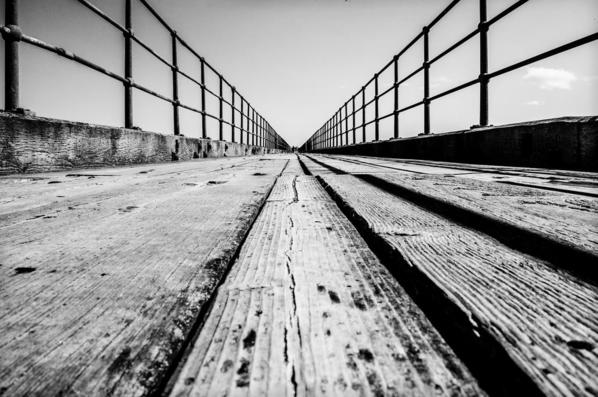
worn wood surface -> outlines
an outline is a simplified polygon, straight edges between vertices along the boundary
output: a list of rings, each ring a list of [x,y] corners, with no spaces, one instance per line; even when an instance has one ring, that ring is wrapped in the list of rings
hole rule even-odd
[[[350,173],[375,173],[377,177],[426,196],[430,196],[456,206],[511,225],[515,227],[529,230],[540,234],[546,238],[588,252],[598,258],[598,198],[550,190],[506,184],[471,178],[471,174],[463,175],[466,171],[458,170],[422,165],[409,164],[410,172],[405,171],[405,166],[401,165],[399,170],[393,171],[388,168],[392,162],[384,162],[385,171],[381,172],[381,167],[371,166],[368,172],[366,163],[360,160],[357,164],[352,159],[338,158],[331,156],[317,156],[317,158],[334,167]],[[584,173],[585,179],[589,181],[588,173]],[[598,195],[598,188],[593,189]]]
[[[598,394],[598,288],[535,258],[509,248],[494,239],[381,190],[354,175],[340,175],[303,156],[304,166],[288,154],[0,177],[0,395],[149,395],[166,391],[172,395],[480,395],[514,389],[512,374],[525,377],[541,394],[574,396]],[[596,253],[596,199],[592,197],[595,174],[556,170],[553,181],[547,171],[412,161],[406,162],[350,156],[316,156],[317,160],[351,174],[371,175],[476,212],[540,232],[546,236]],[[489,384],[483,372],[511,368],[516,372],[497,372]],[[315,176],[322,179],[334,198],[325,191]],[[489,343],[492,349],[476,351]]]
[[[222,277],[275,180],[287,162],[288,156],[261,157],[194,161],[182,163],[0,178],[0,379],[0,394],[7,396],[32,395],[146,395],[156,389],[165,378],[201,310]]]
[[[436,287],[442,297],[435,306],[444,300],[463,314],[452,319],[482,337],[489,337],[506,351],[510,359],[547,395],[592,395],[598,390],[598,315],[596,309],[598,302],[598,289],[531,257],[520,254],[481,234],[450,222],[415,205],[374,187],[352,175],[338,175],[322,173],[321,178],[354,215],[355,221],[377,236],[385,247],[393,251],[396,258],[402,258],[394,266],[406,266],[407,271],[420,277],[403,281],[425,280],[435,287],[423,289],[422,295],[431,294]],[[493,357],[488,356],[484,364],[493,369]],[[503,384],[513,379],[502,379]]]
[[[390,395],[483,395],[470,374],[399,284],[381,264],[314,177],[304,176],[294,160],[279,180],[250,233],[225,283],[219,288],[213,307],[176,378],[171,396],[251,395],[339,395],[379,396]]]
[[[409,173],[451,175],[462,178],[467,178],[536,188],[590,196],[591,197],[598,197],[598,173],[590,172],[563,170],[553,170],[533,168],[497,166],[441,162],[419,160],[411,160],[358,156],[335,156],[335,158],[344,159],[356,164],[370,165]]]

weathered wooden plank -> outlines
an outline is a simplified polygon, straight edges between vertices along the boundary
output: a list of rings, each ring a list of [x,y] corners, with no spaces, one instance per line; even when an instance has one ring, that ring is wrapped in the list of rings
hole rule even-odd
[[[378,180],[392,184],[422,197],[429,197],[455,211],[461,210],[495,224],[498,231],[502,224],[511,230],[519,230],[537,244],[541,239],[555,247],[555,262],[593,278],[596,273],[594,261],[598,258],[598,199],[559,192],[455,177],[451,175],[431,175],[388,172],[378,173],[367,179]],[[351,168],[345,161],[330,157],[317,156],[318,160],[341,170],[348,172]],[[576,263],[566,264],[566,258],[556,258],[558,249],[567,250]],[[519,240],[518,245],[524,245]]]
[[[181,164],[171,167],[157,166],[106,170],[94,172],[119,174],[119,178],[97,177],[93,179],[66,177],[66,173],[47,174],[51,180],[61,180],[61,184],[47,184],[47,180],[2,184],[3,197],[15,198],[1,205],[2,216],[0,244],[0,389],[7,395],[146,395],[156,390],[176,360],[183,344],[204,305],[218,284],[288,157],[270,156],[244,161],[214,160]],[[55,195],[65,196],[56,201]]]
[[[409,160],[359,156],[334,156],[334,158],[342,159],[355,164],[373,165],[377,167],[395,170],[404,173],[452,175],[458,177],[510,184],[558,191],[575,194],[586,195],[592,197],[598,197],[598,174],[589,172],[541,169],[535,168],[522,168],[439,162],[420,160]]]
[[[173,385],[172,396],[240,395],[484,395],[470,374],[398,283],[379,262],[353,227],[314,178],[285,172],[278,182],[252,229],[225,283],[219,288],[213,307]]]
[[[320,176],[346,211],[387,257],[400,278],[435,321],[460,336],[452,340],[481,364],[476,370],[486,371],[486,381],[510,387],[517,379],[505,371],[505,361],[514,363],[523,375],[522,381],[531,380],[541,393],[548,395],[582,395],[595,393],[598,388],[598,316],[596,312],[598,289],[539,261],[503,246],[495,240],[448,221],[413,204],[381,190],[351,175],[335,175],[328,173]]]
[[[235,167],[252,164],[256,159],[236,157],[232,158],[209,159],[175,163],[96,169],[91,170],[87,169],[72,170],[67,172],[56,172],[26,175],[8,176],[0,176],[0,221],[4,225],[12,219],[20,219],[37,210],[39,214],[45,209],[51,209],[55,207],[67,207],[81,202],[81,199],[94,194],[100,197],[110,197],[123,193],[134,191],[141,185],[146,185],[150,180],[162,185],[171,183],[172,177],[189,174],[197,175],[225,171],[234,171]],[[275,157],[262,157],[261,160]]]

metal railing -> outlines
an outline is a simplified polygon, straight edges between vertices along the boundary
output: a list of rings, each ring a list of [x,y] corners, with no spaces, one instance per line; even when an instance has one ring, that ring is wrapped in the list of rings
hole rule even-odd
[[[137,89],[171,104],[173,112],[173,130],[175,135],[180,135],[179,112],[181,108],[197,113],[201,116],[201,130],[202,138],[208,138],[207,118],[218,121],[218,140],[224,140],[224,124],[230,127],[232,141],[274,149],[289,150],[289,146],[284,139],[280,137],[272,127],[223,76],[188,44],[180,36],[157,12],[146,0],[138,0],[171,35],[172,56],[170,61],[161,56],[147,44],[134,34],[132,23],[132,0],[125,0],[125,26],[123,26],[87,0],[75,0],[121,32],[124,36],[124,76],[115,73],[60,47],[46,43],[22,32],[18,23],[18,0],[6,0],[5,25],[0,28],[5,42],[5,111],[14,112],[19,110],[19,42],[23,42],[48,51],[85,66],[120,82],[124,85],[124,128],[134,128],[133,115],[133,88]],[[135,82],[133,78],[133,60],[132,51],[133,43],[137,44],[163,64],[172,70],[172,97],[167,97]],[[199,87],[201,96],[201,108],[196,108],[182,103],[179,99],[179,77],[184,77]],[[199,62],[199,80],[179,68],[177,51],[181,47],[188,50]],[[218,114],[214,115],[206,110],[206,93],[218,99]],[[206,69],[212,71],[218,79],[218,91],[209,88],[206,82]],[[230,121],[224,118],[224,105],[230,106]],[[229,89],[231,94],[228,100],[223,94],[225,84]]]
[[[358,143],[356,134],[360,129],[362,133],[361,142],[367,142],[366,129],[368,125],[374,124],[374,141],[380,140],[380,121],[390,117],[394,118],[393,138],[399,138],[399,114],[422,105],[424,117],[423,123],[424,129],[423,134],[430,134],[430,103],[435,100],[479,83],[480,92],[479,109],[479,127],[488,126],[488,84],[491,79],[530,64],[591,42],[598,39],[598,33],[594,33],[492,72],[488,72],[488,45],[487,34],[491,26],[530,0],[518,0],[492,18],[487,20],[487,0],[479,0],[479,23],[475,29],[432,58],[429,53],[429,41],[431,29],[462,0],[452,0],[434,19],[431,23],[423,27],[422,31],[418,34],[356,93],[343,104],[332,117],[309,138],[299,149],[305,152],[349,145],[349,132],[352,136],[352,144]],[[469,81],[434,95],[430,96],[430,66],[477,35],[479,35],[479,76]],[[415,103],[399,108],[399,86],[422,71],[424,79],[423,92],[423,99]],[[421,39],[423,40],[423,64],[400,80],[398,71],[399,59]],[[379,116],[379,99],[391,92],[394,94],[394,108],[390,113]],[[380,92],[379,75],[393,66],[394,82],[390,87]],[[366,88],[374,83],[374,97],[366,102]],[[374,105],[374,118],[366,121],[366,107]],[[361,124],[356,125],[356,116],[361,112]],[[362,106],[356,108],[356,97]]]

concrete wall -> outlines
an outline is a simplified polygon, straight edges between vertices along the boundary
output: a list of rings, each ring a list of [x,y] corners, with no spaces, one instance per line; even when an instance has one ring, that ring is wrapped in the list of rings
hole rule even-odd
[[[355,154],[374,156],[393,157],[484,164],[598,171],[598,117],[569,117],[514,124],[408,138],[351,145],[341,148],[333,148],[318,151],[324,153]]]
[[[0,112],[0,174],[41,172],[77,168],[96,167],[193,159],[194,158],[255,155],[278,152],[277,150],[248,145],[208,139],[187,138],[183,136],[163,135],[155,133],[121,128],[103,126]]]

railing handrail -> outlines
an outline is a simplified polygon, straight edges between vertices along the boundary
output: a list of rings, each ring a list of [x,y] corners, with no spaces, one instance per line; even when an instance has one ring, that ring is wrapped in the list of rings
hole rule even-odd
[[[206,117],[218,121],[219,139],[223,140],[223,125],[231,126],[231,138],[235,143],[235,130],[239,131],[240,143],[243,143],[244,133],[247,138],[247,144],[285,150],[289,150],[289,145],[249,103],[231,83],[186,42],[146,0],[138,0],[171,35],[172,62],[160,55],[134,33],[132,26],[132,0],[125,0],[125,27],[87,0],[76,0],[81,4],[122,33],[125,38],[125,76],[110,71],[99,65],[62,48],[45,42],[22,32],[18,24],[18,0],[6,0],[6,24],[0,28],[6,45],[5,96],[5,111],[15,111],[19,110],[19,69],[18,42],[23,42],[56,54],[63,58],[73,61],[121,82],[125,88],[125,128],[133,128],[132,88],[137,89],[173,105],[173,129],[175,135],[180,135],[179,108],[187,109],[201,115],[201,129],[203,139],[208,137],[206,122]],[[136,43],[172,71],[172,97],[163,95],[135,82],[132,73],[132,42]],[[201,89],[201,109],[180,102],[178,95],[178,79],[179,75],[196,84]],[[177,60],[177,50],[179,45],[188,50],[200,63],[200,81],[179,68]],[[205,67],[215,74],[219,81],[219,93],[209,88],[205,80]],[[219,101],[219,115],[214,115],[206,110],[206,92]],[[230,108],[231,121],[224,119],[223,108],[225,104]],[[231,94],[229,99],[225,98],[222,89],[225,83]],[[235,105],[235,98],[239,98],[240,108]],[[236,113],[241,116],[236,120]]]
[[[430,102],[476,84],[480,84],[480,127],[488,126],[488,84],[491,79],[538,61],[567,51],[598,39],[598,32],[590,34],[492,72],[488,72],[488,53],[487,32],[491,26],[517,9],[530,0],[519,0],[509,6],[490,19],[486,15],[486,0],[479,0],[479,10],[480,16],[478,26],[471,32],[462,37],[433,57],[429,58],[428,40],[431,28],[449,13],[461,0],[452,0],[443,10],[377,72],[353,95],[299,148],[303,151],[308,151],[349,145],[349,132],[353,137],[353,144],[357,143],[356,131],[362,129],[362,142],[366,142],[366,127],[375,123],[374,140],[379,140],[379,122],[394,115],[394,138],[399,138],[399,114],[424,104],[424,134],[430,134]],[[429,95],[429,72],[430,66],[478,35],[480,39],[480,73],[476,78],[434,95]],[[398,104],[399,86],[422,71],[424,72],[424,94],[422,100],[402,107]],[[424,63],[400,80],[398,76],[398,61],[420,39],[424,39]],[[385,90],[378,92],[378,77],[384,72],[394,64],[394,82]],[[392,91],[394,92],[394,109],[390,113],[379,115],[379,99]],[[375,86],[375,94],[370,100],[366,101],[365,91],[373,82]],[[374,104],[374,118],[366,122],[366,108]],[[361,111],[361,124],[356,126],[355,117]],[[361,105],[355,108],[355,100],[358,96],[362,98]],[[353,110],[348,114],[348,106],[351,102]],[[348,127],[348,119],[352,119],[352,128]],[[345,129],[341,129],[344,121]],[[344,109],[345,116],[341,117]]]

